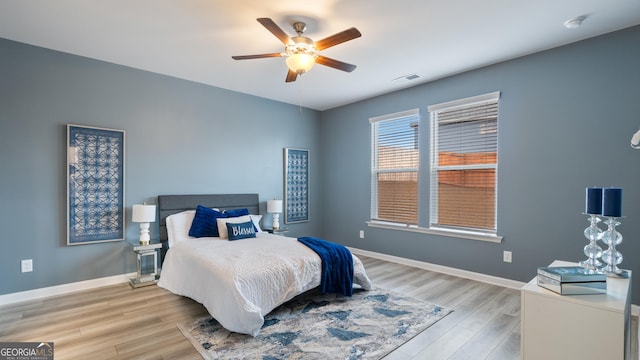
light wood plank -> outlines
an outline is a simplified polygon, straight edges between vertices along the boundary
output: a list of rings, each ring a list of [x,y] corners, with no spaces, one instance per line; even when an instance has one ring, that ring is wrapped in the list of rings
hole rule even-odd
[[[191,321],[208,314],[203,306],[190,299],[175,295],[156,286],[133,289],[127,284],[120,284],[75,293],[0,307],[0,341],[54,341],[56,359],[97,359],[114,360],[127,359],[188,360],[202,358],[175,325],[180,322]],[[453,309],[452,313],[385,357],[385,360],[406,359],[478,359],[501,360],[519,359],[520,343],[520,291],[363,256],[359,256],[375,286],[388,289]],[[632,351],[636,359],[638,352],[637,317],[632,319]]]

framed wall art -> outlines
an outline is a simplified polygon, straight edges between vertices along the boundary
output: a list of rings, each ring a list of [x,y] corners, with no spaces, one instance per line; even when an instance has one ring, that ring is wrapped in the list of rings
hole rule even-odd
[[[125,147],[123,130],[116,130],[67,124],[67,245],[74,245],[124,240],[125,229],[124,186],[124,153]]]
[[[284,220],[285,224],[304,222],[309,222],[309,151],[304,149],[284,148],[284,183],[285,187],[284,192],[285,196],[284,213]]]

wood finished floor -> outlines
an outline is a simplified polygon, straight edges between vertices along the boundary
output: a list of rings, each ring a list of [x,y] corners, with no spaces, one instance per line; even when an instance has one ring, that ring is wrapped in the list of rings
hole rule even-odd
[[[126,283],[81,292],[0,307],[0,341],[54,341],[56,360],[79,359],[201,359],[199,355],[176,327],[176,323],[193,320],[208,313],[201,305],[189,299],[174,295],[156,286],[133,289]],[[452,313],[387,356],[385,360],[410,359],[518,359],[520,347],[520,295],[519,291],[367,257],[360,255],[368,274],[376,286],[389,289],[453,309]],[[637,359],[637,319],[633,318],[632,348]]]

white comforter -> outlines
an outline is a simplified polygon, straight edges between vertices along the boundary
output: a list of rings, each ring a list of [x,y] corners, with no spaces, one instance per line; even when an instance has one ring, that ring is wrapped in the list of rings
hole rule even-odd
[[[316,253],[295,239],[261,232],[254,238],[235,241],[221,240],[217,238],[193,238],[175,243],[167,252],[158,285],[176,294],[186,296],[202,303],[213,317],[227,329],[236,332],[257,335],[264,321],[264,316],[279,305],[304,292],[320,285],[321,271],[321,260]],[[354,282],[367,290],[371,288],[371,283],[360,260],[354,254]]]

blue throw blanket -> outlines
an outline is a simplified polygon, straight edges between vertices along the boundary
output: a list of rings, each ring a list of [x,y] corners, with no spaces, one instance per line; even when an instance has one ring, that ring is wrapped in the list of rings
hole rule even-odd
[[[348,296],[352,296],[353,284],[353,259],[349,250],[344,246],[320,239],[311,237],[300,237],[298,240],[317,253],[320,257],[322,261],[321,284],[320,286],[323,293],[336,293]]]

